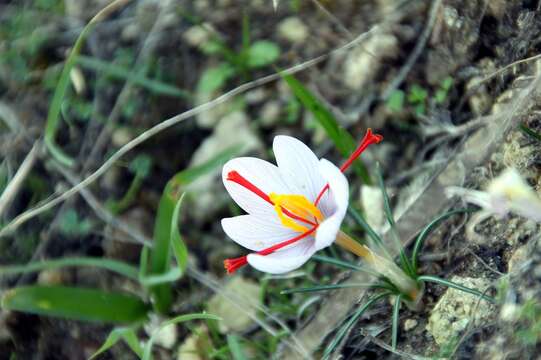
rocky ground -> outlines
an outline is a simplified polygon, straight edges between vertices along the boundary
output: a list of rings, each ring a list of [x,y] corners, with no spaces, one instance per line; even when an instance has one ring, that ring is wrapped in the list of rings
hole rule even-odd
[[[271,1],[182,0],[137,0],[127,4],[93,29],[81,51],[88,61],[79,63],[71,77],[73,90],[65,98],[57,142],[76,162],[67,172],[50,164],[51,154],[41,146],[28,175],[7,208],[0,211],[2,224],[55,193],[64,191],[93,172],[117,150],[151,127],[249,82],[318,57],[295,75],[357,140],[369,126],[385,137],[362,157],[370,173],[379,161],[392,201],[402,242],[407,246],[417,231],[446,210],[465,206],[460,199],[447,197],[443,191],[451,185],[481,190],[507,167],[515,167],[537,193],[541,194],[541,142],[525,130],[541,133],[539,82],[541,78],[541,1],[494,1],[280,0],[275,11]],[[71,256],[95,256],[138,264],[142,239],[151,238],[159,198],[168,180],[181,170],[194,168],[233,148],[235,156],[252,155],[272,160],[271,146],[274,135],[289,134],[305,141],[316,153],[340,164],[342,158],[323,129],[278,77],[232,97],[153,136],[129,152],[89,188],[90,196],[75,196],[18,228],[14,234],[0,238],[0,265]],[[390,348],[391,304],[382,301],[357,322],[332,355],[340,359],[434,358],[495,359],[537,359],[541,350],[541,240],[539,223],[517,216],[480,218],[476,213],[451,217],[428,238],[421,257],[421,272],[446,278],[497,297],[495,306],[474,297],[436,285],[427,285],[422,311],[402,310],[397,350]],[[349,289],[323,293],[280,294],[290,288],[356,280],[358,275],[313,261],[288,276],[269,276],[247,268],[232,276],[225,275],[222,260],[244,252],[224,235],[218,219],[240,213],[224,190],[217,165],[184,188],[187,193],[181,217],[181,231],[189,251],[190,272],[174,285],[173,315],[204,310],[224,318],[217,327],[201,323],[169,327],[158,339],[153,356],[160,359],[232,359],[230,334],[238,334],[246,358],[303,358],[298,347],[318,359],[345,317],[363,302],[365,290]],[[47,114],[65,59],[85,23],[109,1],[97,0],[0,1],[0,130],[2,159],[0,189],[4,189],[34,145],[43,141]],[[100,347],[113,327],[1,310],[0,315],[0,359],[86,359]],[[73,285],[134,291],[134,282],[93,267],[46,270],[39,273],[0,277],[1,289],[33,283]],[[382,233],[386,231],[379,190],[362,182],[353,172],[349,176],[353,205],[364,208],[368,222]],[[123,343],[101,356],[105,359],[137,359]],[[260,42],[257,60],[246,61],[246,44]],[[324,254],[353,262],[349,255],[333,248]],[[137,334],[146,340],[157,317]],[[122,204],[126,194],[138,176],[139,186]],[[103,207],[112,210],[113,220],[104,215]],[[119,230],[115,219],[132,231]],[[358,232],[349,219],[345,225]]]

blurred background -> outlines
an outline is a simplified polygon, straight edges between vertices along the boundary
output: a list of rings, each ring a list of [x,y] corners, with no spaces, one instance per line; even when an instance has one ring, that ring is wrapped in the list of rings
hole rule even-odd
[[[0,285],[4,304],[0,314],[0,359],[87,359],[111,339],[100,359],[138,359],[154,333],[154,359],[209,359],[318,358],[344,318],[358,305],[360,292],[337,298],[325,293],[282,294],[287,289],[344,281],[351,273],[326,262],[313,261],[285,276],[270,276],[248,268],[228,277],[222,261],[247,252],[224,234],[219,219],[243,213],[225,191],[220,177],[222,163],[236,156],[255,156],[273,162],[272,139],[281,133],[303,140],[317,155],[341,164],[369,128],[384,136],[384,142],[369,149],[349,172],[351,206],[364,212],[368,224],[382,233],[386,230],[381,194],[374,177],[376,162],[380,164],[404,244],[441,212],[458,204],[444,195],[445,185],[481,189],[507,166],[516,168],[538,194],[541,188],[539,94],[541,26],[539,1],[393,0],[251,0],[131,0],[5,0],[0,2]],[[390,304],[382,303],[348,333],[333,354],[344,359],[381,359],[420,356],[490,359],[534,359],[541,335],[541,248],[538,223],[518,217],[480,219],[463,215],[446,221],[427,242],[422,270],[479,287],[493,285],[501,302],[495,307],[449,295],[445,304],[433,308],[444,295],[444,288],[428,287],[425,311],[402,313],[398,350],[389,349]],[[178,315],[206,311],[223,320],[202,319],[165,326],[164,321]],[[322,253],[325,257],[354,262],[354,258],[333,246]],[[167,250],[177,227],[187,251]],[[149,274],[169,276],[169,282],[136,274],[150,257]],[[67,191],[97,171],[99,176],[74,194]],[[55,206],[21,217],[58,196],[66,196]],[[348,217],[343,226],[362,237],[362,230]],[[81,307],[67,301],[59,311],[54,305],[73,295]],[[130,300],[109,297],[101,292],[131,294]],[[96,302],[92,315],[83,310],[103,294],[105,302]],[[173,211],[181,193],[185,193],[179,215]],[[94,289],[96,293],[74,293],[64,288]],[[160,229],[167,234],[163,254],[160,250]],[[63,258],[67,263],[42,263]]]

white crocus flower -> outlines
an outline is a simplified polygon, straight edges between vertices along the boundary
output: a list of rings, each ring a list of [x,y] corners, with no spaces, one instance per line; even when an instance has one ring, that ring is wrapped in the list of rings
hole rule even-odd
[[[222,219],[222,226],[226,234],[240,245],[255,252],[248,255],[223,261],[229,274],[248,263],[258,270],[274,274],[286,273],[300,267],[316,252],[332,244],[339,237],[340,227],[347,210],[349,199],[349,191],[348,182],[343,173],[360,154],[371,144],[381,141],[382,137],[374,134],[369,129],[360,145],[348,160],[339,168],[324,158],[320,160],[304,143],[292,137],[286,136],[276,136],[273,145],[277,166],[261,159],[246,157],[232,159],[224,165],[222,176],[225,187],[235,202],[249,214]]]
[[[472,203],[480,207],[487,213],[496,215],[502,217],[511,212],[530,219],[537,222],[541,222],[541,200],[535,192],[520,175],[517,170],[513,168],[509,168],[503,172],[489,183],[486,191],[471,190],[458,187],[451,187],[446,190],[449,195],[458,195],[464,198],[465,201]]]

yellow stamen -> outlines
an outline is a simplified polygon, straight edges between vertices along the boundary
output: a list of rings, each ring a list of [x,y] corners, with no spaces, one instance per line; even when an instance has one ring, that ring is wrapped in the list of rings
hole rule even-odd
[[[286,211],[295,216],[311,222],[315,220],[319,222],[323,220],[323,216],[319,209],[303,195],[289,195],[270,193],[269,196],[270,200],[274,203],[274,208],[282,224],[286,227],[298,232],[305,232],[310,229],[299,224],[290,216],[283,211]]]

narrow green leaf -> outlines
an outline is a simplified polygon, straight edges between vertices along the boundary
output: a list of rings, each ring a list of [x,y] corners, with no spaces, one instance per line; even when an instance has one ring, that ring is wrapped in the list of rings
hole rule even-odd
[[[142,360],[152,360],[152,350],[153,344],[160,331],[167,326],[193,320],[214,320],[219,321],[222,319],[219,317],[211,314],[203,313],[196,313],[192,314],[181,315],[166,321],[161,324],[158,330],[155,331],[145,345],[143,353]]]
[[[343,284],[325,285],[311,286],[313,287],[296,288],[283,290],[279,293],[283,294],[302,293],[325,291],[338,289],[349,288],[357,288],[362,287],[360,288],[384,289],[388,289],[387,287],[381,284],[373,283],[354,283],[352,284]]]
[[[541,134],[529,128],[525,123],[521,123],[519,126],[519,128],[524,134],[528,136],[532,139],[538,142],[541,142]]]
[[[126,328],[116,328],[112,330],[106,340],[103,344],[88,360],[94,359],[99,355],[103,353],[113,347],[119,340],[124,340],[131,350],[135,352],[139,358],[143,355],[143,350],[139,343],[135,330],[132,328]]]
[[[45,131],[44,142],[54,158],[64,165],[70,167],[74,166],[74,160],[61,149],[55,142],[58,129],[60,122],[60,116],[62,107],[62,103],[68,90],[70,82],[70,73],[76,63],[77,57],[81,50],[87,36],[92,30],[96,24],[90,21],[83,29],[76,41],[65,63],[53,96],[47,117]]]
[[[344,261],[330,257],[319,255],[315,255],[311,257],[314,260],[344,268],[356,271],[360,271],[368,273],[377,277],[379,277],[379,274],[369,269]]]
[[[171,242],[173,249],[173,253],[179,267],[181,274],[184,273],[187,267],[188,257],[188,250],[186,246],[181,237],[180,230],[178,224],[178,220],[181,207],[185,194],[184,192],[180,198],[175,207],[172,218],[171,231]]]
[[[225,162],[240,150],[238,145],[225,150],[201,165],[189,168],[178,173],[167,183],[159,203],[154,230],[154,246],[150,253],[149,275],[154,277],[160,275],[166,274],[169,270],[171,265],[171,254],[175,256],[181,271],[184,271],[187,265],[187,250],[182,241],[178,227],[178,217],[182,199],[181,188],[187,185],[201,176],[206,174]],[[171,288],[170,284],[162,283],[159,285],[152,286],[151,290],[154,300],[154,306],[158,312],[165,313],[169,309],[172,299]],[[165,278],[158,277],[159,282]],[[147,278],[147,273],[142,279]]]
[[[359,225],[372,241],[376,245],[379,247],[388,255],[386,248],[383,243],[381,238],[366,221],[362,215],[352,206],[348,206],[348,212],[355,222]]]
[[[176,267],[162,274],[152,275],[148,275],[140,277],[139,280],[140,284],[145,287],[152,287],[160,285],[165,284],[171,283],[180,279],[184,273],[180,268]]]
[[[81,55],[77,57],[77,63],[86,68],[93,70],[100,75],[122,80],[128,80],[132,83],[146,89],[155,94],[184,98],[191,98],[190,94],[186,91],[162,81],[148,78],[144,73],[131,71],[123,66],[100,60],[96,58]]]
[[[418,256],[420,252],[425,240],[434,229],[438,226],[444,221],[450,217],[456,214],[464,213],[468,213],[476,211],[475,209],[470,209],[466,208],[464,209],[460,209],[452,210],[441,215],[437,217],[433,220],[426,226],[422,230],[417,237],[415,241],[411,257],[411,262],[414,272],[417,273],[418,265]]]
[[[349,330],[364,313],[371,305],[380,299],[391,294],[389,292],[385,292],[380,294],[376,295],[371,298],[358,309],[342,327],[341,327],[332,341],[325,350],[323,355],[323,359],[328,359],[332,353],[338,345]]]
[[[406,255],[403,247],[399,237],[394,218],[390,204],[390,200],[385,186],[379,163],[376,163],[376,175],[378,186],[379,186],[383,196],[384,213],[390,226],[390,234],[395,246],[397,251],[399,252],[399,256],[402,269],[411,276],[415,276],[412,266],[409,261]]]
[[[193,166],[179,172],[173,177],[173,181],[179,186],[185,186],[191,183],[200,177],[210,172],[218,167],[222,165],[227,161],[239,153],[242,147],[240,144],[229,147],[223,151],[219,153],[207,161],[199,165]]]
[[[4,276],[24,273],[28,273],[65,267],[83,267],[81,266],[96,267],[106,269],[132,279],[138,280],[138,270],[134,267],[128,264],[118,261],[109,259],[89,257],[75,257],[69,258],[48,260],[44,260],[23,265],[16,265],[0,266],[0,276]]]
[[[295,78],[292,75],[281,73],[282,77],[305,108],[313,114],[317,122],[322,126],[329,137],[333,142],[341,155],[347,158],[354,152],[357,146],[356,142],[349,132],[340,126],[333,114],[305,87]],[[368,171],[362,162],[359,160],[353,163],[353,167],[356,173],[362,180],[366,184],[371,184],[371,180]]]
[[[147,305],[137,297],[125,293],[107,292],[95,289],[55,286],[25,286],[11,289],[4,293],[1,300],[1,305],[3,309],[76,320],[115,323],[133,323],[144,319],[149,309]]]
[[[402,298],[402,294],[400,294],[396,296],[395,301],[393,308],[392,321],[392,350],[396,350],[397,341],[398,337],[399,321],[399,312],[401,304]]]
[[[422,275],[417,278],[418,281],[427,282],[431,282],[435,283],[458,290],[477,296],[491,303],[495,304],[496,300],[475,289],[472,289],[464,286],[435,276],[427,275]]]
[[[247,358],[245,355],[239,340],[238,336],[233,334],[228,334],[227,337],[227,341],[230,352],[233,360],[247,360]]]

